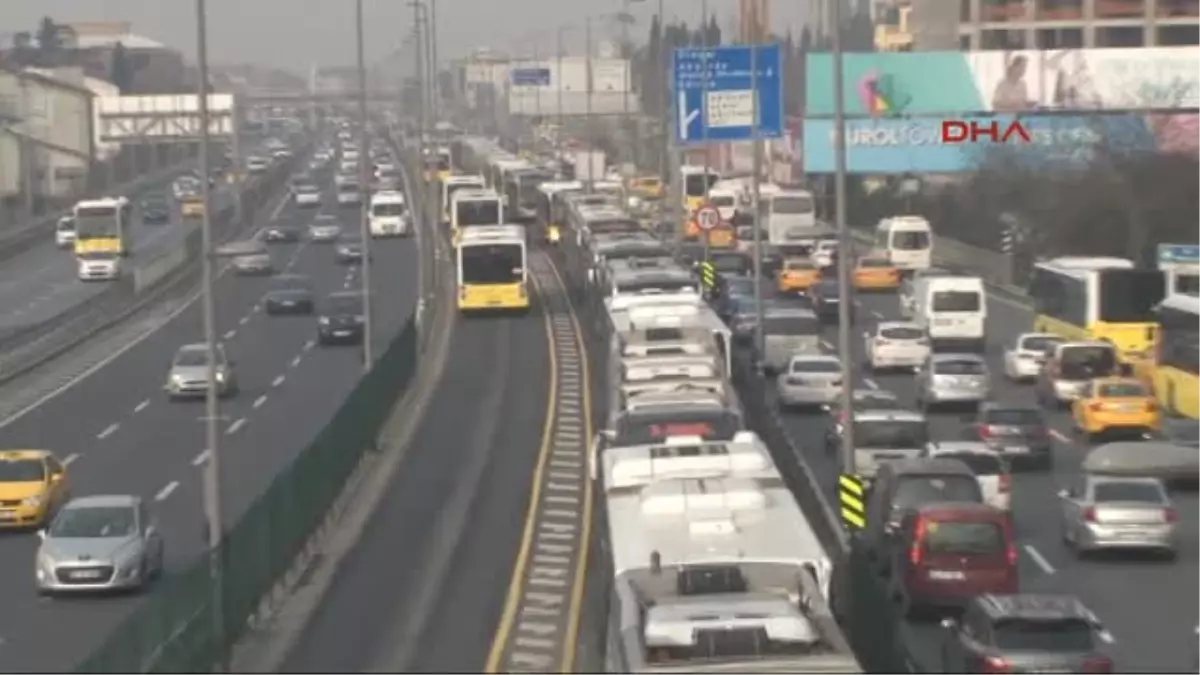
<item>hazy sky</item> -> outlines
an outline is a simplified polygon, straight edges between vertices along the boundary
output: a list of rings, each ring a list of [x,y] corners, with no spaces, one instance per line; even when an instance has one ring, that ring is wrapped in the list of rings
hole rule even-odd
[[[310,63],[338,65],[354,63],[354,0],[208,0],[210,58],[214,63],[249,62],[285,67],[298,72],[306,71]],[[439,56],[444,59],[460,56],[481,45],[504,51],[530,50],[535,42],[551,50],[557,26],[581,22],[587,11],[596,16],[620,10],[622,0],[438,0]],[[190,56],[195,52],[194,0],[0,0],[0,26],[5,33],[34,28],[46,14],[63,23],[92,20],[124,20],[133,22],[133,31],[174,46]],[[367,57],[370,61],[396,48],[412,28],[412,10],[405,0],[365,0]],[[814,2],[776,2],[772,8],[774,28],[782,32],[788,25],[801,23]],[[695,21],[701,14],[700,0],[664,0],[665,14]],[[723,24],[736,14],[737,0],[708,0],[710,10]],[[633,13],[641,19],[634,35],[645,35],[649,18],[657,9],[656,0],[635,4]],[[615,30],[597,25],[597,39]],[[582,31],[571,31],[570,38],[582,43]]]

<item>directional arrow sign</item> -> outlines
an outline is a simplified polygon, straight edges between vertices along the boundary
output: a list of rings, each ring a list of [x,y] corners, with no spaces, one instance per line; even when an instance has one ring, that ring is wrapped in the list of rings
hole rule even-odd
[[[687,133],[692,124],[701,115],[701,110],[699,107],[689,111],[688,106],[689,102],[688,97],[685,92],[680,92],[678,104],[679,126],[681,137],[684,141],[688,139]]]
[[[678,49],[674,51],[673,88],[677,102],[676,137],[681,144],[712,142],[746,141],[752,138],[755,115],[757,111],[758,138],[781,138],[783,134],[782,54],[778,43],[756,46],[757,55],[753,56],[751,46],[729,46],[712,48]],[[754,103],[757,88],[757,110]]]

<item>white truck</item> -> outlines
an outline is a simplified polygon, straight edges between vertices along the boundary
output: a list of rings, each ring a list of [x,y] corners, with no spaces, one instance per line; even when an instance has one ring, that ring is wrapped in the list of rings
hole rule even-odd
[[[606,156],[603,151],[595,150],[576,150],[570,155],[574,167],[575,179],[584,182],[595,182],[604,180],[606,175]]]

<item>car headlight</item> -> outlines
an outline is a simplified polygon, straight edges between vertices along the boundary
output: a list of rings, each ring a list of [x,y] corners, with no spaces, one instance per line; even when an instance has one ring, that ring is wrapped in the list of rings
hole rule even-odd
[[[215,379],[218,383],[223,382],[226,378],[226,373],[222,370],[218,370],[215,374]]]
[[[33,495],[22,500],[21,503],[22,506],[31,507],[37,507],[42,503],[43,499],[43,495],[39,494],[37,495]]]
[[[170,378],[171,382],[176,385],[181,385],[185,379],[181,375],[177,374],[172,374]]]
[[[328,317],[319,317],[319,324],[322,325],[329,325],[330,321]]]

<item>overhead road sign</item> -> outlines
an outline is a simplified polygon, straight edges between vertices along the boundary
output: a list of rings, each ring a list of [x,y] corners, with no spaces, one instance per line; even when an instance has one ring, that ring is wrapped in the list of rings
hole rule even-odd
[[[510,79],[511,86],[524,87],[547,87],[550,85],[551,75],[549,68],[520,68],[511,70]]]
[[[1157,257],[1159,263],[1195,263],[1200,262],[1200,245],[1188,244],[1158,244],[1157,249]]]
[[[696,216],[697,224],[701,230],[708,231],[714,229],[720,222],[721,218],[720,213],[717,209],[711,206],[704,206],[698,210]]]
[[[752,140],[753,106],[752,90],[755,84],[751,68],[752,50],[757,50],[758,138],[782,138],[784,129],[782,82],[782,54],[778,43],[754,46],[731,46],[678,49],[674,50],[673,91],[677,108],[675,116],[675,135],[678,143],[687,144]]]

